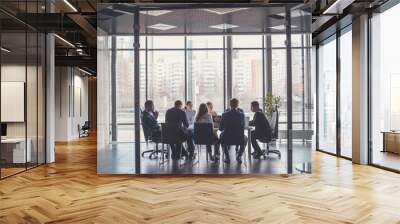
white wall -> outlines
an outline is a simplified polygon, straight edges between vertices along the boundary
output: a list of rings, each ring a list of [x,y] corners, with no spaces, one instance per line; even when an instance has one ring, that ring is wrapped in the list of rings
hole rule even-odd
[[[76,68],[68,67],[56,67],[55,100],[55,141],[70,141],[79,138],[78,125],[83,125],[88,119],[88,78]]]

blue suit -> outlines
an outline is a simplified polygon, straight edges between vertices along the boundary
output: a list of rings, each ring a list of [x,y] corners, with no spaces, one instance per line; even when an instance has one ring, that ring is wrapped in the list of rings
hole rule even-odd
[[[232,109],[222,114],[222,116],[219,129],[220,129],[221,133],[220,137],[222,145],[224,145],[224,151],[226,155],[228,154],[227,150],[229,150],[227,146],[234,145],[240,145],[239,156],[243,154],[247,140],[248,139],[244,136],[244,132],[245,118],[244,113],[237,109]]]
[[[160,126],[157,120],[153,114],[154,113],[149,112],[145,110],[145,111],[142,112],[142,125],[146,140],[151,140],[155,142],[159,142],[161,139],[161,133]]]

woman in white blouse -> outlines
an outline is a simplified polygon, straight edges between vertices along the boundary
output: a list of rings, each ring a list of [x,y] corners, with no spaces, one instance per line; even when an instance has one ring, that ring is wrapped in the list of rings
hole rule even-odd
[[[208,109],[206,104],[202,103],[203,104],[200,104],[198,112],[196,116],[195,121],[197,123],[208,123],[212,124],[214,132],[214,156],[212,156],[211,147],[211,145],[207,145],[207,152],[209,155],[212,161],[217,160],[219,160],[220,155],[219,148],[219,142],[216,130],[218,130],[214,128],[213,118],[212,120],[212,115],[208,113]]]

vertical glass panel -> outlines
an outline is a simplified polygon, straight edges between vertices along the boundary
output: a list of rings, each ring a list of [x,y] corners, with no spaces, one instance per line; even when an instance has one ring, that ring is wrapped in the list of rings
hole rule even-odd
[[[305,24],[311,24],[312,16],[311,9],[304,7],[302,8],[291,10],[291,34],[291,55],[292,81],[291,85],[292,89],[291,97],[292,107],[292,130],[291,134],[292,140],[292,164],[294,173],[311,173],[311,162],[312,142],[313,138],[312,111],[313,106],[311,86],[311,37],[312,39],[311,31],[307,28]],[[298,33],[299,28],[303,32]]]
[[[45,43],[46,45],[45,38],[45,34],[39,34],[38,57],[39,57],[38,66],[38,123],[38,164],[42,164],[45,163],[46,154],[45,143],[46,139],[45,139],[46,109],[45,99],[46,99],[45,93],[46,93],[46,82],[45,69],[46,61]]]
[[[223,52],[216,50],[203,50],[199,51],[193,50],[189,50],[187,53],[188,79],[188,99],[192,100],[194,108],[197,110],[197,108],[201,103],[205,103],[209,101],[213,102],[214,110],[219,114],[223,113],[224,105],[224,97],[223,58]]]
[[[371,100],[370,105],[371,110],[372,163],[400,171],[400,103],[399,99],[400,91],[400,66],[398,53],[400,52],[400,46],[399,44],[400,34],[399,30],[394,28],[398,26],[398,21],[400,21],[400,3],[382,13],[376,14],[372,17],[372,55]]]
[[[331,40],[320,45],[318,51],[318,55],[319,59],[318,63],[319,67],[318,76],[318,102],[319,108],[318,112],[319,118],[319,140],[318,138],[319,145],[319,149],[332,153],[336,153],[336,82],[336,40],[334,36]]]
[[[341,115],[340,113],[341,127],[341,155],[347,157],[352,158],[352,35],[351,30],[341,35],[340,40],[340,98],[340,107]]]
[[[280,130],[286,130],[287,114],[287,78],[286,71],[287,73],[286,56],[286,49],[272,49],[271,52],[272,56],[271,63],[272,69],[271,67],[272,75],[272,93],[274,97],[280,98],[279,113],[279,121],[278,125]]]
[[[262,46],[262,35],[235,35],[233,36],[232,37],[232,47],[235,48],[261,48]]]
[[[147,44],[149,49],[183,49],[185,45],[184,37],[182,36],[148,36],[147,39]]]
[[[117,138],[117,142],[133,142],[134,140],[134,80],[134,50],[116,50],[116,94]],[[143,102],[146,96],[145,81],[145,62],[146,58],[143,50],[140,55],[141,67],[140,66],[141,75],[140,79],[141,81],[141,85],[140,92],[141,102]]]
[[[223,36],[188,36],[187,39],[187,47],[188,49],[201,48],[223,48]]]
[[[1,47],[8,50],[1,50],[2,57],[1,66],[1,122],[2,126],[1,155],[1,161],[2,167],[1,172],[2,178],[25,170],[26,162],[31,162],[31,158],[32,152],[29,147],[27,152],[26,132],[25,105],[26,81],[27,70],[26,61],[26,37],[25,32],[17,32],[13,33],[2,33],[1,38]]]
[[[245,112],[246,116],[250,117],[251,113],[250,103],[253,101],[258,101],[262,107],[263,103],[263,75],[262,50],[233,50],[232,63],[233,63],[232,76],[232,95],[239,100],[239,107]]]
[[[185,101],[185,64],[184,51],[148,51],[148,99],[154,101],[155,108],[159,113],[159,120],[164,120],[166,110],[174,106],[174,101],[179,100]]]
[[[32,32],[28,31],[27,36],[28,40],[27,53],[28,53],[27,57],[28,61],[27,60],[26,100],[26,113],[27,123],[26,121],[27,129],[27,151],[28,161],[27,166],[28,168],[33,167],[37,165],[38,155],[38,141],[37,137],[38,127],[38,106],[37,108],[38,100],[38,87],[37,89],[38,81],[38,48],[37,50],[38,42],[38,36],[36,32]]]

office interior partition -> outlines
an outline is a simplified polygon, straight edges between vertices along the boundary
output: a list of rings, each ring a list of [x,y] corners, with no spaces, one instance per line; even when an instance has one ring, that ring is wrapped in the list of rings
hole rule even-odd
[[[2,135],[0,147],[0,175],[1,179],[5,178],[32,168],[45,163],[45,69],[45,35],[41,32],[23,22],[22,18],[26,18],[27,13],[37,13],[46,10],[42,8],[44,1],[38,1],[32,2],[22,1],[18,3],[19,9],[17,16],[2,9],[1,8],[0,15],[2,23],[0,23],[0,40],[1,54],[0,58],[1,104],[0,108],[1,112],[0,116],[2,129]],[[0,6],[11,4],[16,4],[9,2],[1,2]]]
[[[398,42],[400,35],[399,29],[393,29],[400,18],[400,4],[396,1],[390,1],[383,5],[375,11],[371,13],[370,22],[370,56],[369,101],[369,136],[370,146],[369,156],[370,154],[369,162],[376,166],[394,171],[400,172],[400,158],[399,143],[398,139],[400,127],[400,110],[398,96],[400,92],[400,67],[398,61],[398,53],[400,49]]]
[[[317,132],[316,145],[317,150],[342,157],[351,160],[352,156],[352,25],[345,18],[343,24],[349,23],[344,28],[338,28],[335,33],[320,41],[316,45],[316,69],[317,101],[316,113],[317,117],[317,124],[316,128]]]
[[[311,19],[310,7],[307,5],[289,4],[141,4],[115,3],[117,4],[98,4],[98,173],[139,174],[196,174],[259,173],[263,174],[309,172],[311,165],[311,141],[313,134],[313,98],[310,71],[311,37],[310,33]],[[270,147],[281,151],[282,159],[269,155],[267,160],[253,160],[246,154],[244,164],[237,166],[226,167],[222,162],[215,164],[183,165],[183,168],[158,163],[161,158],[150,160],[140,154],[155,145],[145,142],[140,121],[140,113],[143,108],[145,100],[153,100],[159,113],[159,123],[163,122],[166,110],[172,107],[175,100],[192,101],[196,110],[199,104],[212,101],[217,112],[221,115],[228,107],[229,98],[237,98],[246,116],[251,117],[250,101],[259,101],[263,109],[269,93],[278,98],[279,124],[278,137]]]

